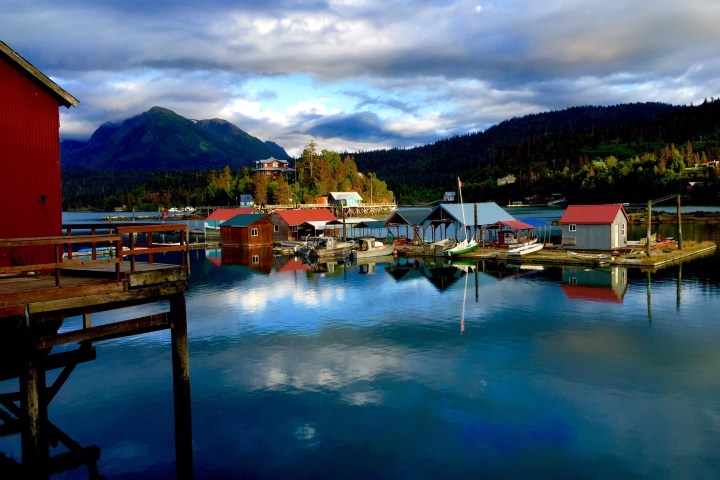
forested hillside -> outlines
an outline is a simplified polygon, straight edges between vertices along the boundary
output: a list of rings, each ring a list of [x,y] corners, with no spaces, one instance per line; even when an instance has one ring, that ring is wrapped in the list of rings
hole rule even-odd
[[[720,100],[709,100],[700,105],[680,107],[657,103],[633,104],[604,107],[578,107],[507,120],[485,131],[446,139],[430,145],[404,150],[395,149],[352,154],[361,170],[372,171],[385,180],[402,203],[422,202],[439,199],[444,191],[456,189],[456,177],[463,177],[463,195],[470,200],[495,200],[501,203],[511,200],[544,199],[555,193],[562,193],[571,200],[588,202],[637,201],[685,190],[688,181],[701,183],[694,188],[695,200],[718,202],[717,167],[701,168],[702,164],[720,158],[718,136],[720,117]],[[513,183],[499,185],[497,181],[511,175],[516,179]]]
[[[720,100],[712,99],[696,106],[675,106],[658,103],[634,104],[600,107],[586,106],[510,119],[481,132],[445,139],[423,147],[362,152],[317,152],[314,141],[309,144],[299,159],[290,162],[299,172],[271,182],[253,177],[250,160],[270,157],[283,158],[284,150],[275,144],[254,139],[235,126],[220,120],[192,122],[164,109],[156,108],[123,124],[102,126],[84,146],[63,141],[64,208],[112,208],[119,205],[141,210],[176,205],[233,205],[242,194],[253,194],[270,202],[312,202],[314,197],[338,190],[356,189],[368,201],[396,200],[401,204],[426,203],[439,200],[445,191],[457,189],[457,177],[463,180],[463,196],[467,201],[542,202],[558,193],[574,203],[641,202],[677,193],[688,195],[687,203],[720,204],[720,179],[717,161],[720,157]],[[79,149],[85,153],[85,163],[77,161]]]

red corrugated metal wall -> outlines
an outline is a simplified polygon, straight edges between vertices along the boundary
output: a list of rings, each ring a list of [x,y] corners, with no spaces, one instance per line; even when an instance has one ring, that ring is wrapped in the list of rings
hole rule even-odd
[[[41,88],[0,58],[0,90],[4,101],[0,109],[0,238],[22,238],[61,235],[62,218],[58,102]],[[0,253],[0,265],[9,265],[20,262],[31,263],[51,261],[52,253],[46,249],[25,249],[12,255],[7,250]]]

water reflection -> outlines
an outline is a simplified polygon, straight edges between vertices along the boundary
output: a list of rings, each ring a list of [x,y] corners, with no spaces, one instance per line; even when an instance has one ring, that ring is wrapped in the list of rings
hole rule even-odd
[[[562,288],[567,297],[573,300],[582,300],[621,303],[628,288],[627,266],[609,266],[602,268],[568,267],[562,267]]]

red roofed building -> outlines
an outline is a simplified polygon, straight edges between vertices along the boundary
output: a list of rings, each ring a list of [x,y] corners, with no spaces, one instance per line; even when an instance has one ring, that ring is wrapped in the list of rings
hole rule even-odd
[[[62,234],[62,206],[59,125],[59,106],[69,107],[78,105],[78,100],[56,84],[7,45],[0,40],[0,89],[3,95],[3,105],[0,111],[0,164],[3,174],[0,180],[0,205],[2,209],[2,221],[0,225],[0,238],[5,239],[57,236]],[[0,249],[0,267],[16,264],[34,264],[54,261],[53,248],[49,246],[31,246],[4,248]]]
[[[605,205],[569,205],[559,222],[562,230],[562,247],[569,249],[596,250],[611,250],[627,246],[628,217],[622,205],[618,204],[609,204]]]
[[[336,216],[329,210],[325,208],[315,208],[311,209],[297,209],[279,210],[270,218],[273,225],[273,237],[275,241],[290,240],[298,240],[313,233],[315,229],[324,229],[325,224],[337,220]]]
[[[220,224],[231,219],[237,215],[247,215],[255,213],[255,209],[248,207],[243,208],[220,208],[211,213],[205,220],[205,225],[206,229],[216,230],[220,230]]]

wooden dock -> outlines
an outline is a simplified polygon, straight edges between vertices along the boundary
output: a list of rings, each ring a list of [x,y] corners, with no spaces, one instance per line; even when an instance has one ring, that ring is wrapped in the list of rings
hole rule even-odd
[[[189,372],[185,302],[184,293],[188,287],[186,226],[175,224],[152,225],[136,224],[131,226],[113,226],[110,232],[78,235],[68,235],[41,238],[0,240],[0,250],[44,246],[55,251],[55,262],[0,267],[0,380],[18,379],[18,392],[0,395],[0,435],[21,434],[22,464],[17,467],[28,478],[45,478],[60,471],[85,465],[91,473],[96,472],[99,448],[82,448],[51,424],[47,416],[48,405],[77,364],[95,359],[95,344],[103,340],[167,329],[171,335],[175,407],[175,440],[178,477],[192,478],[192,459]],[[161,302],[165,312],[98,324],[93,324],[92,313]],[[55,458],[51,456],[49,445],[62,442],[70,452]],[[175,244],[156,243],[153,238],[167,234],[176,235],[180,240]],[[62,369],[54,384],[47,386],[46,371]],[[85,256],[73,255],[74,247],[90,245],[91,253]],[[168,255],[174,256],[178,263],[155,262],[161,255],[164,261]],[[69,317],[82,317],[82,321],[66,322]],[[108,250],[114,253],[103,257]],[[54,349],[62,346],[57,354]]]
[[[553,246],[525,256],[508,256],[508,249],[485,247],[478,248],[473,252],[462,255],[458,258],[471,261],[492,260],[522,264],[553,265],[595,266],[602,265],[620,265],[645,269],[656,269],[690,259],[714,253],[718,245],[712,242],[686,242],[681,250],[675,245],[659,244],[653,247],[649,256],[645,252],[632,249],[623,249],[612,255],[608,253],[602,257],[611,257],[611,261],[595,258],[591,255],[584,257],[571,256],[567,250]],[[413,245],[400,245],[395,247],[401,256],[413,257],[434,256],[421,246]]]

